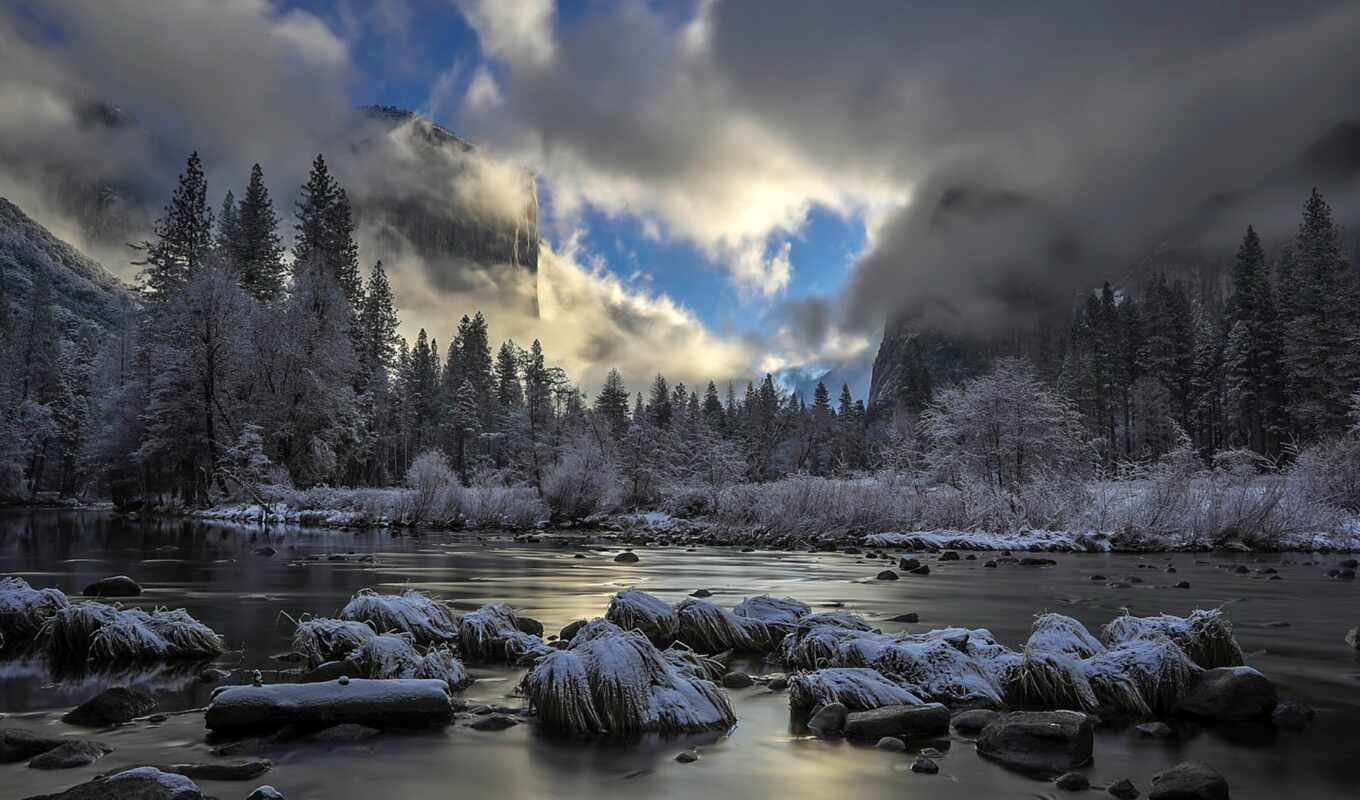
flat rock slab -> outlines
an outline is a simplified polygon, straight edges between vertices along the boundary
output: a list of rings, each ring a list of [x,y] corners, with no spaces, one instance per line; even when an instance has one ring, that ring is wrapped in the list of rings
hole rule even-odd
[[[1036,775],[1051,776],[1069,772],[1091,762],[1093,749],[1093,725],[1086,715],[1071,711],[1014,712],[998,717],[984,728],[976,743],[979,754],[1015,770]]]
[[[58,747],[70,740],[64,737],[44,736],[24,729],[6,728],[0,730],[0,763],[10,763],[27,760]]]
[[[843,731],[848,738],[876,741],[884,737],[901,737],[906,738],[932,736],[947,733],[950,725],[949,711],[944,705],[937,703],[921,705],[890,705],[870,710],[848,713]]]
[[[69,724],[93,727],[101,727],[129,722],[136,717],[150,712],[157,706],[156,702],[148,695],[137,690],[124,687],[113,687],[102,692],[66,714],[62,719]]]
[[[1229,800],[1230,795],[1227,781],[1216,771],[1207,765],[1197,762],[1184,762],[1153,776],[1153,784],[1149,794],[1150,800]]]
[[[29,768],[49,770],[75,768],[91,765],[113,750],[110,746],[93,740],[67,740],[66,742],[33,758],[28,764]]]
[[[233,763],[185,764],[176,764],[157,767],[160,771],[184,776],[191,779],[222,781],[240,781],[252,779],[269,771],[274,763],[267,759],[251,759]]]
[[[959,733],[967,735],[978,735],[990,723],[1000,716],[1000,712],[986,709],[971,709],[956,714],[952,719],[952,725]]]
[[[377,728],[416,728],[449,725],[454,715],[446,681],[430,679],[375,680],[352,679],[344,683],[337,681],[306,684],[285,684],[227,687],[216,694],[204,717],[209,730],[241,732],[274,730],[289,725],[316,727],[350,723]]]
[[[1180,711],[1194,716],[1221,721],[1242,721],[1267,716],[1272,712],[1278,701],[1276,688],[1265,676],[1251,667],[1237,666],[1207,670],[1198,676],[1178,705]]]
[[[183,776],[166,773],[151,767],[141,767],[120,772],[106,778],[96,779],[70,788],[58,793],[30,797],[26,800],[203,800],[202,792],[192,780]]]

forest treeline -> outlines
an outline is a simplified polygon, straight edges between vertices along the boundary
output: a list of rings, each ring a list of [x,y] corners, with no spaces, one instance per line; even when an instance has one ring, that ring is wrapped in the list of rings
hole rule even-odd
[[[525,486],[563,496],[613,494],[612,506],[649,507],[667,486],[719,487],[794,474],[849,475],[868,470],[933,470],[946,481],[966,466],[1006,490],[1060,466],[1065,474],[1154,461],[1191,443],[1207,465],[1218,451],[1246,447],[1269,459],[1288,460],[1302,445],[1344,434],[1360,374],[1360,281],[1342,253],[1341,232],[1317,191],[1306,202],[1296,238],[1271,259],[1253,228],[1247,228],[1224,292],[1193,291],[1160,275],[1135,295],[1105,286],[1074,311],[1071,327],[1034,369],[1008,361],[990,382],[935,384],[917,337],[905,348],[897,388],[897,426],[885,434],[867,424],[865,406],[843,385],[836,397],[820,383],[810,398],[783,390],[770,375],[745,386],[685,386],[655,374],[637,392],[612,370],[596,395],[587,398],[561,369],[549,366],[541,342],[493,344],[481,312],[460,318],[443,347],[422,329],[411,343],[400,336],[398,311],[381,261],[361,268],[350,199],[318,155],[294,205],[292,253],[285,249],[279,217],[257,164],[239,200],[229,191],[214,214],[202,163],[193,154],[149,241],[135,245],[141,293],[120,324],[96,339],[72,337],[60,328],[41,272],[24,309],[0,297],[1,402],[6,412],[0,436],[0,494],[23,496],[45,491],[201,505],[263,485],[380,487],[406,483],[413,464],[433,458],[462,486]],[[998,445],[1004,438],[1022,443],[1011,452]]]
[[[1075,308],[1068,329],[1036,338],[1024,348],[1041,373],[1079,412],[1101,463],[1110,468],[1156,460],[1179,447],[1185,434],[1207,464],[1217,452],[1247,447],[1269,461],[1288,462],[1303,446],[1344,434],[1352,423],[1349,414],[1360,379],[1360,276],[1344,254],[1342,231],[1325,199],[1315,189],[1304,205],[1295,238],[1279,244],[1272,259],[1254,228],[1248,226],[1223,284],[1193,288],[1159,273],[1135,291],[1113,289],[1108,282]],[[904,347],[896,390],[899,428],[907,439],[921,431],[915,423],[939,396],[921,340],[916,337]]]

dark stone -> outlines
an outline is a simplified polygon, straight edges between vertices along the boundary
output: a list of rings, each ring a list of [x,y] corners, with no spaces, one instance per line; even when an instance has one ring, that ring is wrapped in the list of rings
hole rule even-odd
[[[274,763],[267,759],[251,759],[234,763],[184,764],[176,764],[158,767],[162,772],[178,774],[193,779],[220,781],[240,781],[252,779],[269,771]]]
[[[1337,579],[1349,581],[1356,579],[1356,570],[1352,569],[1344,569],[1339,571],[1336,577]]]
[[[782,676],[771,679],[767,685],[769,690],[774,691],[782,691],[787,690],[789,683],[787,678]]]
[[[472,729],[482,731],[500,731],[518,725],[518,720],[508,716],[499,714],[494,714],[485,716],[479,718],[469,725]]]
[[[983,564],[984,568],[990,568],[994,569],[998,566],[996,560],[988,560]]]
[[[914,569],[910,570],[910,575],[927,576],[930,574],[930,567],[924,564]]]
[[[697,598],[707,598],[711,597],[713,593],[706,589],[700,588],[689,594],[689,596]]]
[[[635,563],[639,561],[639,557],[635,554],[631,552],[621,552],[614,559],[615,562],[622,563]]]
[[[977,749],[980,754],[1018,771],[1040,775],[1056,775],[1082,767],[1091,761],[1093,748],[1093,725],[1086,715],[1071,711],[1051,711],[1047,712],[1014,712],[998,717],[986,726],[977,740]]]
[[[977,555],[971,553],[965,556],[965,560],[972,561],[977,561]]]
[[[197,675],[197,680],[201,683],[216,683],[229,677],[231,673],[225,670],[217,668],[206,668]]]
[[[1130,779],[1121,779],[1107,787],[1107,793],[1121,800],[1134,800],[1139,797],[1140,792]]]
[[[818,707],[812,714],[807,724],[808,729],[817,735],[823,737],[839,735],[844,729],[848,715],[848,709],[841,703],[829,703]]]
[[[31,797],[27,800],[204,800],[200,788],[186,777],[168,774],[151,767],[139,767],[92,780],[75,786],[58,793]]]
[[[1136,730],[1142,736],[1148,738],[1163,739],[1175,737],[1175,731],[1169,726],[1162,722],[1150,722],[1137,725]]]
[[[879,739],[876,745],[877,749],[892,752],[900,752],[905,751],[906,747],[904,740],[898,737],[886,736]]]
[[[1353,559],[1346,559],[1338,563],[1338,566],[1345,569],[1355,569],[1360,568],[1360,560],[1352,558]]]
[[[0,729],[0,763],[9,763],[27,760],[58,747],[69,741],[68,738],[43,736],[26,730],[10,728]]]
[[[1156,774],[1152,780],[1152,787],[1149,793],[1150,800],[1230,800],[1229,787],[1223,776],[1207,765],[1197,762],[1184,762],[1175,766]]]
[[[1232,570],[1236,574],[1249,574],[1249,568],[1243,565],[1238,565]]]
[[[944,551],[939,558],[940,561],[956,561],[960,560],[960,554],[955,551]]]
[[[887,736],[896,736],[907,738],[940,735],[948,732],[950,722],[949,711],[944,705],[937,703],[916,706],[898,705],[885,706],[871,710],[848,713],[844,728],[847,739],[874,740]]]
[[[749,674],[742,672],[730,672],[722,675],[722,684],[725,688],[732,689],[741,689],[750,687],[754,684],[754,680]]]
[[[1082,773],[1074,772],[1068,772],[1060,776],[1055,780],[1055,784],[1058,788],[1069,791],[1082,791],[1088,789],[1090,785],[1088,777]]]
[[[913,763],[911,768],[913,772],[924,774],[936,774],[940,771],[937,762],[929,758],[923,756],[917,758]]]
[[[572,622],[563,627],[559,633],[559,638],[565,642],[569,642],[576,634],[583,627],[587,624],[587,620],[581,619]]]
[[[1174,585],[1174,588],[1181,589],[1189,589],[1191,585],[1188,581],[1180,581]]]
[[[137,690],[124,687],[113,687],[95,696],[64,716],[62,720],[70,724],[92,727],[102,727],[110,725],[125,723],[138,716],[148,713],[156,707],[156,702],[149,696]]]
[[[1031,557],[1021,557],[1018,563],[1021,566],[1048,566],[1057,565],[1057,561],[1049,558]]]
[[[283,794],[271,785],[263,785],[255,789],[245,800],[286,800]]]
[[[133,597],[138,596],[142,593],[142,589],[132,578],[125,576],[114,576],[102,579],[88,585],[83,591],[83,595],[87,597]]]
[[[903,571],[909,572],[920,567],[921,563],[918,559],[904,556],[899,559],[899,568]]]
[[[542,636],[544,632],[544,626],[540,621],[532,617],[516,615],[517,627],[520,632],[533,636]]]
[[[1270,714],[1277,704],[1276,687],[1263,675],[1251,667],[1239,666],[1208,670],[1198,675],[1178,705],[1180,711],[1194,716],[1217,720],[1233,721],[1259,718]]]
[[[951,721],[954,729],[961,734],[970,735],[978,735],[990,723],[1000,716],[1000,712],[986,709],[970,709],[954,715]]]
[[[899,579],[898,574],[891,570],[884,570],[876,575],[876,580],[895,581]]]
[[[1093,581],[1103,581],[1107,579],[1105,575],[1099,574],[1092,574],[1089,579]]]
[[[1297,701],[1287,700],[1277,704],[1271,715],[1272,723],[1278,728],[1290,730],[1297,730],[1306,727],[1314,718],[1316,714],[1314,709]]]
[[[915,623],[919,622],[919,615],[914,612],[910,612],[893,617],[888,621],[900,623]]]
[[[265,557],[270,557],[277,554],[277,549],[271,546],[263,546],[253,549],[254,554]]]
[[[700,758],[699,754],[693,750],[686,750],[676,755],[674,760],[680,763],[687,764],[697,762]]]
[[[31,768],[48,770],[76,768],[91,765],[108,753],[112,752],[112,748],[100,742],[92,740],[70,740],[33,758],[27,765]]]

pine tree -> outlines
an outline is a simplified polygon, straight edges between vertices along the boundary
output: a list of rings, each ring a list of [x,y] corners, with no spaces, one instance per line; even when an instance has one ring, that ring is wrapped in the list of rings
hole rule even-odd
[[[524,403],[523,388],[519,378],[518,365],[520,358],[518,350],[513,341],[508,340],[503,343],[498,351],[494,368],[498,401],[503,412],[519,408]]]
[[[669,387],[665,377],[658,373],[651,386],[646,410],[648,421],[657,428],[669,428],[673,414]]]
[[[318,154],[296,205],[296,236],[294,248],[294,270],[323,269],[336,281],[352,304],[357,305],[360,299],[361,283],[359,272],[357,245],[353,237],[355,228],[348,196],[331,175],[323,157]]]
[[[359,313],[358,322],[361,337],[358,354],[361,372],[372,380],[379,372],[390,373],[395,363],[399,320],[391,287],[386,277],[382,262],[378,260],[372,269]]]
[[[714,382],[710,381],[706,388],[701,410],[703,418],[711,430],[720,433],[725,432],[726,424],[724,409]]]
[[[603,417],[615,437],[621,437],[627,432],[630,422],[628,416],[628,408],[630,396],[622,376],[617,369],[611,369],[608,374],[594,405],[595,411]]]
[[[238,211],[235,198],[232,192],[228,190],[225,195],[217,220],[217,232],[215,242],[215,249],[225,266],[231,270],[235,270],[239,267],[236,262],[235,251],[236,244],[240,236],[240,229]]]
[[[1284,390],[1276,314],[1264,253],[1258,236],[1252,227],[1248,227],[1234,262],[1227,316],[1229,331],[1228,345],[1224,356],[1229,405],[1237,428],[1239,441],[1260,452],[1274,452],[1283,427],[1282,408]]]
[[[213,246],[213,215],[207,204],[207,184],[200,158],[195,150],[188,158],[185,172],[181,174],[170,203],[154,227],[155,240],[138,244],[137,249],[145,253],[144,259],[134,263],[144,267],[141,277],[144,292],[149,299],[162,302],[185,285],[189,277],[203,265]]]
[[[238,205],[237,214],[239,232],[232,248],[234,266],[240,275],[241,286],[251,295],[262,302],[269,302],[277,298],[285,283],[285,268],[282,261],[283,248],[278,230],[279,220],[273,208],[272,201],[264,182],[260,164],[255,164],[252,168],[245,195]]]

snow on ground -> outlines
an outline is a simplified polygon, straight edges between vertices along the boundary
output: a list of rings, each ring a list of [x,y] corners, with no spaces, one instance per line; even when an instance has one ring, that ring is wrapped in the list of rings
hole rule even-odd
[[[864,536],[863,545],[879,547],[903,547],[927,550],[1007,550],[1053,552],[1102,552],[1111,550],[1109,538],[1102,535],[1093,537],[1061,531],[1035,530],[1013,533],[991,533],[974,531],[936,530],[930,531],[880,533]]]

